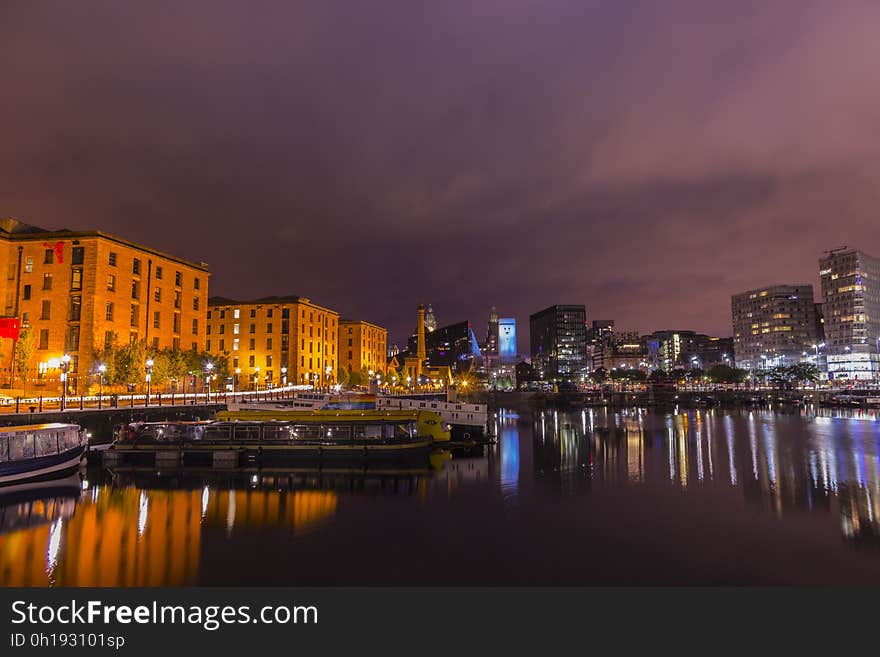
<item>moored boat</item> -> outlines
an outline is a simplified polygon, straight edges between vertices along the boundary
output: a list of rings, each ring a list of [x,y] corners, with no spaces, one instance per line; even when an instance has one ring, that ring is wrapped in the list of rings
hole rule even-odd
[[[79,467],[86,447],[84,433],[78,425],[57,423],[40,424],[4,427],[0,428],[0,485],[5,486],[31,480],[57,477],[65,472],[69,472]]]
[[[331,413],[314,412],[298,414],[282,418],[261,417],[207,422],[157,422],[128,424],[118,435],[112,448],[104,452],[105,461],[117,462],[121,459],[136,462],[152,459],[156,462],[190,464],[209,462],[232,467],[257,463],[356,461],[369,461],[385,463],[401,463],[426,462],[439,443],[449,440],[449,433],[431,424],[419,414],[385,414],[362,417],[348,416],[345,412]]]
[[[323,410],[301,411],[278,409],[250,409],[252,410],[222,411],[217,413],[217,421],[284,421],[293,423],[324,424],[328,426],[364,426],[389,424],[406,425],[412,424],[415,435],[427,437],[438,443],[448,442],[451,438],[450,428],[436,412],[427,410]]]

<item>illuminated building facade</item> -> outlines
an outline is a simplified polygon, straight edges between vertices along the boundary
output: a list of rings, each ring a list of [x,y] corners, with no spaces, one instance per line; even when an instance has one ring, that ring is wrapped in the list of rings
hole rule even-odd
[[[588,365],[590,370],[595,370],[601,367],[605,367],[604,363],[606,352],[614,332],[614,320],[593,320],[586,333],[587,347],[587,357]]]
[[[820,270],[828,378],[832,380],[880,380],[880,260],[857,250],[834,250],[820,260]]]
[[[220,297],[210,298],[207,320],[206,350],[218,358],[227,358],[230,375],[236,378],[236,389],[262,388],[287,384],[327,386],[336,382],[338,362],[339,314],[302,296],[270,297],[249,301],[237,301]]]
[[[28,389],[46,387],[54,391],[59,387],[61,358],[66,354],[70,356],[67,385],[68,394],[84,394],[91,384],[98,385],[93,354],[112,341],[122,344],[144,340],[151,349],[171,348],[202,350],[205,340],[209,272],[206,263],[197,264],[99,231],[46,231],[8,218],[0,221],[0,265],[7,275],[0,277],[0,298],[5,299],[3,316],[20,319],[21,331],[30,331],[34,342],[33,354],[27,368]],[[3,369],[7,381],[14,376],[20,386],[22,372],[12,372],[12,340],[3,340]]]
[[[586,313],[584,305],[554,305],[530,316],[530,331],[532,364],[539,378],[549,381],[580,381],[586,373],[587,366],[586,351]]]
[[[775,285],[748,291],[732,296],[733,347],[737,366],[749,370],[770,368],[798,363],[811,353],[820,340],[812,285]]]
[[[592,362],[595,368],[601,367],[606,370],[619,369],[634,369],[646,372],[650,371],[647,347],[645,341],[635,332],[621,332],[612,332],[600,344],[604,346],[600,352],[594,345],[592,356]]]
[[[444,368],[443,372],[447,371],[453,373],[468,371],[482,364],[482,354],[473,330],[469,322],[465,321],[439,328],[425,334],[423,328],[423,308],[419,306],[419,320],[416,335],[410,337],[408,351],[398,355],[398,360],[402,357],[409,375],[415,378],[422,374],[422,368]]]
[[[501,318],[498,322],[498,355],[501,360],[507,362],[511,362],[515,360],[517,356],[516,331],[516,322],[515,318]]]
[[[339,361],[341,366],[351,371],[360,371],[366,373],[370,371],[379,372],[385,372],[387,364],[387,329],[365,321],[341,319],[339,323]]]
[[[488,359],[492,359],[498,355],[499,323],[499,316],[494,305],[491,309],[488,320],[486,342],[483,350],[484,356]]]

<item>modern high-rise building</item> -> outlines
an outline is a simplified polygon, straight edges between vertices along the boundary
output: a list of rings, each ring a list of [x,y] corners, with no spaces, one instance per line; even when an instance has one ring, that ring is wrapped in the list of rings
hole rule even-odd
[[[486,340],[484,350],[484,356],[490,359],[498,355],[499,321],[499,316],[495,307],[493,306],[489,314]]]
[[[209,304],[206,350],[219,358],[227,358],[229,374],[236,377],[236,388],[263,387],[288,383],[307,385],[327,386],[336,382],[338,363],[339,313],[316,304],[304,297],[286,296],[282,297],[267,297],[250,301],[240,301],[219,297],[211,297]]]
[[[587,359],[588,369],[595,370],[601,367],[605,369],[605,360],[606,352],[610,344],[614,331],[614,320],[592,320],[590,327],[586,330],[587,352]]]
[[[554,305],[530,316],[530,339],[532,363],[537,375],[543,380],[552,381],[580,381],[587,371],[586,348],[586,320],[585,305]]]
[[[82,394],[89,384],[97,385],[94,356],[112,342],[122,345],[144,340],[154,350],[169,348],[200,350],[204,349],[209,272],[206,263],[195,263],[98,231],[48,231],[7,218],[0,220],[0,265],[8,274],[0,280],[0,298],[5,298],[4,317],[19,320],[20,330],[32,332],[35,348],[24,369],[12,373],[12,340],[2,340],[3,372],[19,386],[26,375],[30,391],[36,386],[54,390],[59,386],[62,358],[69,355],[67,390],[69,394]]]
[[[752,370],[793,364],[807,359],[820,339],[812,286],[807,284],[797,285],[774,285],[733,295],[731,300],[734,350],[736,365],[741,368]]]
[[[387,329],[365,321],[357,320],[339,319],[339,364],[351,371],[360,371],[366,373],[370,371],[383,372],[387,369]]]
[[[820,270],[828,378],[833,381],[842,380],[880,380],[880,260],[857,250],[848,250],[844,248],[827,252],[827,256],[820,259]]]

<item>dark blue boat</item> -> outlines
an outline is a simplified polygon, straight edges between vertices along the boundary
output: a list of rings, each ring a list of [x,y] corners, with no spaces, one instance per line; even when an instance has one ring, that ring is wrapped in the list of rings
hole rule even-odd
[[[48,423],[7,427],[0,428],[0,486],[16,484],[24,481],[55,478],[79,467],[84,454],[86,443],[83,430],[76,424]]]

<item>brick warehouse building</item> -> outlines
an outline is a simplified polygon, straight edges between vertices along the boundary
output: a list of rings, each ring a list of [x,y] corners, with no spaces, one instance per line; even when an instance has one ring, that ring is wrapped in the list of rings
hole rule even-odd
[[[360,320],[340,319],[339,324],[339,357],[340,365],[350,370],[357,370],[366,373],[370,371],[383,372],[387,369],[387,329],[372,323]]]
[[[205,341],[209,272],[206,263],[197,264],[99,231],[48,231],[7,218],[0,220],[0,298],[4,303],[3,317],[18,319],[22,331],[33,331],[35,347],[29,367],[28,385],[57,391],[60,379],[60,360],[66,354],[70,356],[69,394],[83,393],[95,378],[93,352],[102,350],[114,333],[119,344],[144,339],[151,348],[203,349]],[[2,383],[14,385],[10,380],[13,375],[20,382],[19,373],[13,373],[13,341],[4,337],[0,343]]]
[[[296,296],[275,296],[247,301],[239,301],[221,297],[210,298],[207,322],[206,351],[218,358],[226,358],[230,375],[235,377],[236,389],[264,388],[289,383],[293,384],[327,386],[336,383],[338,362],[339,313],[314,303],[307,298]]]

